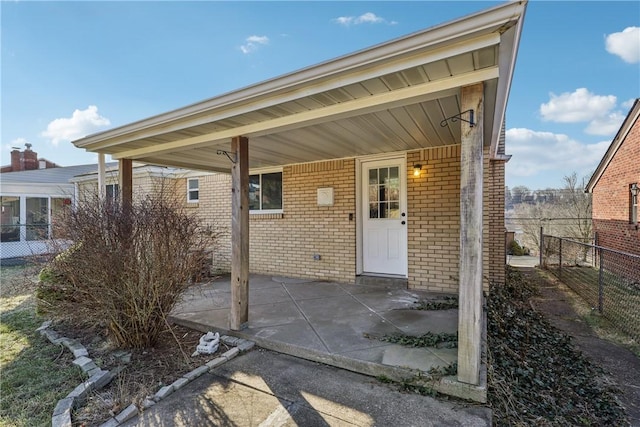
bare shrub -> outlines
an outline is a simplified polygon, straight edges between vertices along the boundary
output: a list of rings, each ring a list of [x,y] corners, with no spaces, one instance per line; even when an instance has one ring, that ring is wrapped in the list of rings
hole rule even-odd
[[[200,274],[206,261],[207,251],[215,242],[217,233],[212,226],[204,227],[195,216],[188,214],[171,185],[162,180],[150,193],[133,201],[131,205],[120,203],[116,200],[102,199],[96,194],[86,196],[60,220],[59,225],[69,242],[66,248],[59,248],[59,253],[42,273],[39,294],[41,301],[40,307],[73,321],[104,326],[116,345],[123,347],[144,348],[153,346],[167,325],[166,317],[178,301],[181,293],[189,284],[192,279]]]

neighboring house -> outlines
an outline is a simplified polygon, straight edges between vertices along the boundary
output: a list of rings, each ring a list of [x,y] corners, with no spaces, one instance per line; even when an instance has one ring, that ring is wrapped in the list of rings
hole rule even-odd
[[[592,194],[592,217],[594,230],[597,234],[597,243],[601,246],[624,252],[640,255],[640,234],[638,201],[640,197],[640,97],[634,103],[616,135],[588,183],[586,190]]]
[[[11,153],[11,164],[0,167],[0,173],[17,172],[29,170],[45,169],[50,168],[60,167],[60,166],[44,158],[39,158],[35,151],[31,150],[32,144],[27,143],[25,151],[20,151],[19,149],[14,147]]]
[[[504,282],[505,248],[504,204],[505,198],[505,164],[504,125],[505,113],[527,2],[510,2],[438,26],[179,109],[73,141],[77,147],[119,159],[124,201],[132,199],[132,161],[217,173],[185,179],[185,196],[195,213],[230,230],[228,257],[233,285],[230,329],[241,329],[248,320],[248,272],[339,281],[353,283],[366,276],[403,279],[409,288],[458,293],[460,297],[458,380],[478,385],[482,329],[482,293],[489,281]]]
[[[69,180],[76,175],[98,170],[96,164],[49,168],[0,174],[1,229],[0,244],[0,258],[5,259],[22,257],[44,253],[48,250],[47,241],[56,237],[52,221],[61,210],[71,206],[75,197],[75,186]]]

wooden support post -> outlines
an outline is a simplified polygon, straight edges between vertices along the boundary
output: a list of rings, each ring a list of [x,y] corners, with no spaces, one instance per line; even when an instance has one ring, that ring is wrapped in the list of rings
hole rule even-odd
[[[132,178],[133,174],[132,169],[132,159],[119,159],[119,184],[120,196],[122,203],[123,207],[131,207],[132,203],[132,193],[133,189]]]
[[[236,161],[232,166],[232,233],[231,237],[232,245],[231,274],[231,297],[230,330],[241,330],[247,327],[248,321],[248,304],[249,296],[248,291],[249,277],[249,192],[248,141],[247,137],[233,137],[232,142],[232,157]]]
[[[103,202],[106,196],[106,190],[105,177],[106,173],[105,154],[99,152],[98,157],[98,196],[100,201]]]
[[[483,259],[482,255],[483,247],[482,231],[483,221],[483,83],[463,87],[461,93],[461,111],[472,109],[474,113],[474,127],[462,120],[461,153],[460,223],[459,301],[458,330],[458,381],[475,385],[479,384],[479,376],[481,359],[482,337]]]

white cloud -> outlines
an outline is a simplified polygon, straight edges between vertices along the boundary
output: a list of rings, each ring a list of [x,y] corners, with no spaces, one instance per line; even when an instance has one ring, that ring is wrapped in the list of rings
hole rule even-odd
[[[507,153],[514,155],[507,165],[507,174],[514,177],[530,177],[532,184],[529,188],[541,188],[534,185],[536,178],[543,179],[555,173],[559,179],[563,176],[576,172],[581,177],[590,175],[601,159],[610,144],[609,139],[593,144],[583,143],[573,139],[566,135],[540,131],[536,131],[524,128],[513,128],[506,131]],[[559,180],[557,185],[562,185]]]
[[[560,95],[550,94],[550,102],[540,105],[540,112],[544,120],[556,122],[567,123],[590,121],[608,114],[610,110],[615,107],[617,98],[613,95],[603,96],[596,95],[590,92],[585,88],[578,88],[572,93],[565,92]]]
[[[605,45],[607,52],[618,56],[628,63],[636,63],[640,62],[640,27],[627,27],[621,32],[613,33],[608,35],[605,40]]]
[[[83,137],[104,127],[110,125],[110,120],[98,114],[98,110],[97,106],[92,105],[84,110],[75,110],[70,118],[59,118],[54,120],[49,123],[46,130],[41,133],[43,137],[50,138],[53,145],[56,146],[62,141],[69,141]]]
[[[632,98],[626,101],[621,104],[621,107],[625,108],[627,111],[630,110],[635,102],[636,98]]]
[[[395,21],[389,21],[371,12],[367,12],[359,16],[346,16],[335,18],[333,21],[338,24],[345,26],[364,24],[385,24],[394,25],[398,23]]]
[[[13,140],[12,140],[10,144],[5,144],[5,148],[10,151],[14,149],[15,148],[17,148],[21,150],[27,147],[25,147],[25,145],[30,142],[24,138],[20,137]]]
[[[619,129],[625,117],[621,112],[616,111],[609,114],[605,117],[597,118],[591,121],[585,130],[586,134],[605,136],[611,135],[616,133]]]
[[[269,38],[266,36],[261,36],[253,35],[248,37],[245,41],[246,43],[240,46],[241,51],[245,54],[248,54],[258,49],[260,45],[267,45],[269,42]]]

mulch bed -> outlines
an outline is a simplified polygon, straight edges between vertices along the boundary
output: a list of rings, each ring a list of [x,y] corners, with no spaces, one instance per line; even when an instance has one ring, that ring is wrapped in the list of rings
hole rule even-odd
[[[132,403],[140,405],[145,398],[156,393],[160,388],[173,382],[182,375],[202,365],[216,356],[210,355],[200,355],[192,357],[202,333],[175,324],[165,331],[156,347],[145,349],[130,349],[125,351],[131,355],[127,364],[122,361],[122,351],[113,347],[102,331],[89,327],[80,327],[60,322],[51,327],[64,336],[76,339],[87,348],[90,357],[103,370],[121,369],[120,373],[106,386],[90,395],[85,405],[75,411],[72,418],[75,426],[96,426],[100,425]],[[221,342],[219,351],[225,352],[228,348]]]
[[[536,287],[516,270],[508,268],[507,284],[492,286],[488,302],[488,400],[494,412],[494,421],[497,426],[529,425],[544,426],[572,425],[577,426],[611,425],[620,426],[629,425],[626,415],[616,396],[619,392],[602,369],[596,366],[575,347],[570,337],[554,327],[538,312],[533,309],[530,299],[538,293]]]

